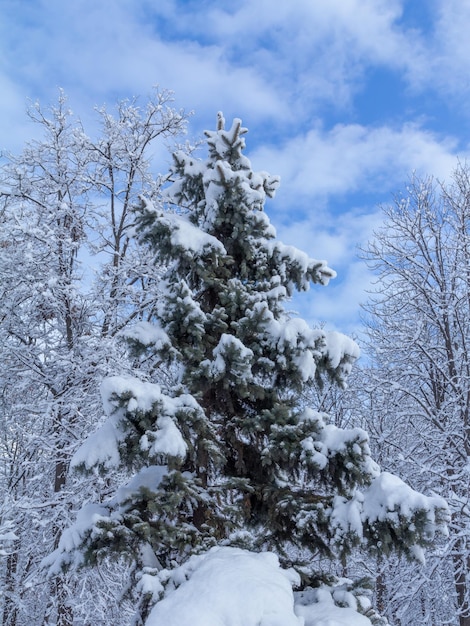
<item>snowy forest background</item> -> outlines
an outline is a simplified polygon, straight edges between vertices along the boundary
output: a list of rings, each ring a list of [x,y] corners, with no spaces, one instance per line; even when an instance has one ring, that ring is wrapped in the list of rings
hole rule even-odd
[[[447,186],[431,178],[412,178],[390,206],[383,207],[384,224],[361,253],[377,277],[376,290],[365,307],[362,361],[355,342],[337,333],[325,333],[284,312],[293,290],[324,289],[334,272],[289,245],[277,244],[263,206],[278,187],[276,176],[253,173],[235,126],[220,124],[200,146],[189,145],[184,134],[187,116],[173,107],[170,93],[156,91],[148,102],[127,102],[98,110],[99,130],[90,136],[70,111],[64,94],[50,110],[35,105],[28,112],[41,131],[20,155],[10,155],[1,173],[0,289],[1,481],[0,539],[1,611],[3,624],[73,624],[184,623],[176,612],[201,595],[242,624],[300,624],[292,605],[309,626],[327,624],[470,624],[468,520],[469,396],[469,238],[470,184],[468,167],[461,163]],[[260,255],[239,259],[239,290],[269,312],[245,325],[244,299],[207,319],[201,284],[217,284],[216,293],[230,294],[216,268],[224,268],[228,235],[216,216],[229,208],[244,218],[238,226],[243,244]],[[272,417],[244,432],[230,431],[205,394],[210,388],[241,399],[255,415],[269,378]],[[237,467],[241,445],[269,460],[262,478],[282,493],[256,500],[256,466]],[[150,419],[144,439],[131,440],[116,420],[142,414]],[[241,570],[207,595],[207,581],[222,581],[236,553],[210,552],[214,545],[237,551]],[[170,173],[157,174],[163,144],[177,155]],[[241,584],[248,574],[263,584],[252,602]],[[165,508],[165,528],[148,502],[158,495]],[[256,560],[256,553],[272,549],[281,560]],[[171,403],[191,392],[198,402]],[[181,470],[182,483],[164,483]],[[140,534],[146,510],[149,535]],[[235,438],[226,449],[220,432]],[[178,503],[165,499],[169,493],[179,493]],[[192,580],[192,600],[183,594]],[[219,460],[233,455],[234,467]],[[228,333],[224,315],[234,318]],[[243,495],[226,501],[227,491]],[[154,403],[166,414],[161,423]],[[243,592],[243,605],[232,600]],[[257,506],[262,524],[252,513]],[[190,418],[191,430],[181,427]]]

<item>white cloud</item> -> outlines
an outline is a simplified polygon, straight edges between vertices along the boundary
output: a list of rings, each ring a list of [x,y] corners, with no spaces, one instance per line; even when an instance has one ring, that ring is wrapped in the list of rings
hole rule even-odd
[[[313,326],[324,323],[327,330],[334,329],[356,337],[360,332],[360,324],[358,316],[360,305],[365,302],[374,277],[363,261],[357,260],[352,260],[343,279],[332,281],[326,288],[322,288],[314,286],[309,293],[303,305],[302,316]]]
[[[2,95],[0,99],[0,118],[3,122],[2,129],[2,144],[0,144],[0,154],[5,148],[12,152],[16,152],[20,151],[26,141],[30,139],[33,132],[24,112],[26,111],[26,104],[17,87],[6,75],[0,72],[0,92]],[[13,125],[10,120],[14,120]]]
[[[442,179],[447,178],[456,166],[456,143],[453,139],[440,138],[414,125],[408,124],[396,129],[387,127],[369,128],[357,125],[342,125],[326,131],[317,126],[304,136],[295,137],[282,146],[261,147],[251,155],[254,166],[281,175],[281,186],[272,204],[268,204],[267,209],[281,239],[308,252],[312,257],[328,261],[339,276],[326,288],[313,287],[311,291],[294,298],[293,307],[313,325],[325,321],[328,326],[350,333],[357,333],[359,328],[359,304],[365,301],[373,278],[363,261],[358,258],[359,248],[363,248],[381,223],[382,215],[377,205],[390,203],[394,193],[403,190],[413,171],[422,176],[432,175]],[[335,210],[336,199],[367,192],[375,198],[375,206],[364,206],[359,209]]]
[[[413,124],[406,124],[396,129],[385,126],[371,128],[356,124],[352,125],[338,125],[328,131],[316,126],[306,134],[292,138],[280,146],[262,146],[251,154],[253,163],[281,176],[281,191],[283,200],[289,198],[294,203],[305,197],[316,198],[360,191],[366,192],[374,189],[389,193],[402,185],[413,171],[423,174],[430,174],[442,178],[446,178],[456,165],[457,143],[455,139],[440,137]],[[465,157],[469,149],[460,152],[459,156]]]
[[[289,222],[277,228],[278,237],[287,244],[292,244],[307,252],[311,257],[327,260],[329,265],[341,275],[341,268],[346,267],[351,257],[357,254],[357,247],[365,244],[370,238],[374,230],[378,228],[382,219],[380,210],[376,207],[364,207],[364,208],[342,213],[340,216],[325,219],[324,215],[313,212],[306,218],[299,220],[293,219]]]
[[[120,0],[112,3],[83,0],[71,3],[49,0],[41,5],[42,12],[36,12],[36,21],[34,29],[22,21],[8,32],[4,30],[7,58],[9,46],[15,55],[10,60],[10,74],[17,83],[24,81],[34,93],[24,94],[52,100],[58,86],[64,87],[74,101],[81,103],[91,100],[99,105],[110,98],[146,93],[154,83],[174,90],[179,102],[203,112],[211,109],[214,120],[218,109],[225,108],[228,114],[250,112],[255,118],[264,115],[280,117],[287,112],[285,103],[277,98],[272,86],[251,66],[238,66],[229,62],[222,45],[205,45],[189,38],[171,41],[165,38],[165,33],[155,32],[151,23],[144,21],[143,4]],[[167,3],[167,12],[172,7]]]
[[[431,44],[431,56],[429,66],[430,73],[429,80],[451,92],[466,93],[470,90],[469,70],[470,44],[469,34],[470,30],[470,3],[459,0],[439,0],[437,14],[434,39]]]
[[[363,87],[366,70],[384,66],[415,78],[417,84],[426,79],[452,40],[459,69],[455,75],[461,77],[468,50],[465,35],[468,15],[455,0],[443,4],[437,27],[441,35],[435,39],[434,50],[425,47],[421,32],[404,28],[401,19],[403,0],[297,0],[272,6],[271,0],[254,0],[190,3],[167,0],[156,3],[149,0],[101,2],[87,0],[65,3],[58,0],[39,0],[23,11],[13,8],[2,29],[8,77],[22,94],[21,82],[28,84],[23,97],[39,97],[47,102],[54,99],[57,87],[63,86],[81,109],[120,97],[145,93],[156,83],[174,90],[179,104],[195,109],[203,127],[211,123],[217,110],[223,109],[227,117],[240,116],[250,123],[260,123],[265,117],[289,129],[315,116],[320,104],[341,110],[351,105],[353,95]],[[447,80],[452,80],[452,66],[448,62],[445,74]],[[457,27],[451,18],[458,10],[461,26]]]
[[[350,101],[351,95],[361,87],[358,81],[367,66],[385,65],[395,69],[406,69],[415,57],[421,56],[420,38],[416,32],[408,33],[397,22],[401,15],[401,2],[394,0],[296,0],[288,3],[278,3],[273,11],[271,0],[246,0],[237,4],[220,2],[216,7],[190,14],[178,21],[177,31],[181,33],[196,32],[207,37],[210,42],[223,46],[233,65],[256,67],[259,74],[276,86],[280,98],[289,100],[292,109],[299,112],[306,103],[304,99],[308,97],[310,108],[316,102],[329,102],[330,106],[346,106]]]
[[[295,296],[292,303],[292,309],[296,311],[312,325],[317,326],[324,323],[328,329],[334,329],[351,334],[357,334],[359,330],[358,305],[365,301],[373,278],[364,261],[360,259],[360,248],[364,248],[383,221],[382,212],[376,207],[364,207],[344,213],[338,217],[319,215],[314,212],[306,219],[299,221],[293,220],[277,229],[279,238],[286,243],[295,245],[313,257],[324,260],[337,272],[337,277],[331,281],[327,287],[313,285],[309,291]]]

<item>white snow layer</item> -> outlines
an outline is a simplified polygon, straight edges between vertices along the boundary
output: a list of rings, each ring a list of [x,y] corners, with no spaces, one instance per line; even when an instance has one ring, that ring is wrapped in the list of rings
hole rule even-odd
[[[333,524],[342,536],[351,531],[362,538],[364,525],[368,524],[372,526],[378,522],[386,521],[392,525],[403,526],[412,524],[414,516],[420,511],[424,511],[426,515],[426,523],[425,532],[428,539],[432,540],[437,533],[447,535],[448,508],[444,499],[438,496],[427,496],[412,489],[398,477],[388,472],[380,472],[372,481],[370,486],[363,491],[357,490],[353,498],[347,499],[340,496],[335,496],[331,518]],[[416,544],[409,547],[417,560],[424,563],[424,551],[422,547]]]
[[[122,333],[122,336],[132,339],[139,342],[145,346],[155,346],[157,350],[160,350],[171,347],[171,341],[166,332],[161,327],[154,323],[150,323],[145,321],[141,321],[136,324]]]
[[[72,467],[84,466],[87,470],[99,465],[109,468],[117,468],[120,462],[119,443],[127,437],[129,425],[126,419],[126,414],[135,414],[140,411],[144,412],[151,411],[155,404],[159,405],[158,416],[155,421],[156,431],[148,431],[141,437],[140,448],[151,456],[171,456],[185,458],[187,446],[174,420],[176,412],[180,410],[200,410],[199,406],[192,396],[186,394],[173,398],[163,393],[159,385],[130,377],[113,376],[105,379],[101,386],[103,404],[108,420],[96,431],[88,437],[73,456],[71,462]]]
[[[41,567],[47,569],[50,576],[54,576],[60,574],[64,565],[76,567],[80,567],[84,561],[84,553],[79,549],[85,535],[93,532],[96,524],[100,521],[108,518],[109,514],[108,508],[100,504],[94,503],[87,503],[78,512],[74,523],[63,531],[60,538],[58,548],[42,560]]]
[[[360,354],[360,350],[359,347],[355,341],[349,337],[341,333],[334,331],[326,333],[326,339],[328,358],[330,366],[335,369],[339,366],[345,357],[349,357],[351,363],[359,358]],[[350,365],[345,373],[348,374],[350,370]]]
[[[12,521],[6,520],[0,527],[0,557],[7,556],[8,552],[5,548],[10,545],[14,541],[18,539],[18,538],[13,531],[13,526],[14,526]]]
[[[119,487],[115,495],[110,502],[111,504],[124,505],[124,509],[125,507],[126,500],[131,499],[133,495],[137,494],[141,488],[152,490],[156,490],[164,477],[168,472],[167,466],[153,465],[151,466],[142,468],[139,472],[130,479],[127,484]]]
[[[76,468],[82,466],[89,470],[93,467],[100,465],[108,469],[117,468],[120,462],[119,446],[119,442],[125,438],[125,433],[117,427],[121,416],[113,415],[96,431],[86,438],[83,443],[73,455],[71,461],[71,468]]]
[[[332,457],[345,454],[349,449],[362,457],[362,471],[370,477],[375,477],[379,475],[380,469],[370,456],[369,440],[368,433],[359,427],[344,429],[324,422],[323,415],[310,409],[306,409],[301,419],[315,421],[318,432],[315,437],[310,436],[301,441],[303,451],[302,458],[317,465],[321,469],[325,468]]]
[[[275,319],[271,312],[267,309],[263,313],[267,321],[266,330],[271,342],[277,348],[279,355],[278,361],[282,364],[283,356],[286,352],[294,351],[291,358],[297,367],[302,380],[306,381],[314,379],[317,366],[318,359],[326,356],[330,368],[337,371],[342,381],[346,380],[350,372],[352,365],[360,356],[360,350],[356,342],[344,334],[333,331],[326,333],[320,329],[312,329],[303,318],[290,318],[280,321]],[[258,311],[263,305],[253,308]]]
[[[160,222],[168,226],[171,230],[171,242],[174,246],[199,256],[210,251],[218,252],[219,254],[226,255],[226,250],[222,243],[215,237],[205,232],[198,227],[190,223],[185,217],[169,214],[159,218]]]
[[[315,275],[315,280],[326,287],[331,279],[336,277],[336,273],[332,268],[328,267],[327,261],[323,260],[319,260],[309,257],[308,254],[294,246],[285,244],[278,240],[266,242],[266,247],[271,257],[276,257],[279,267],[279,272],[285,281],[288,273],[286,273],[287,267],[294,268],[302,275],[301,284],[301,289],[305,291],[309,289],[311,280],[310,274]]]
[[[58,548],[42,561],[42,567],[47,568],[50,575],[55,575],[60,573],[62,566],[66,564],[78,567],[84,563],[84,555],[81,549],[82,543],[87,535],[93,535],[97,530],[97,523],[104,521],[113,521],[120,518],[121,514],[128,508],[127,500],[131,500],[141,489],[156,490],[164,476],[169,472],[166,466],[155,465],[143,468],[124,485],[119,488],[113,498],[103,504],[93,503],[86,503],[78,512],[75,522],[64,530],[60,538]],[[152,552],[154,561],[156,556]]]
[[[305,603],[303,599],[295,604],[295,614],[304,619],[304,626],[371,626],[370,620],[366,617],[358,613],[355,607],[357,603],[356,599],[349,593],[345,593],[341,599],[343,602],[352,606],[340,607],[335,604],[332,594],[328,588],[321,588],[320,589],[310,590],[312,594],[299,594],[300,597],[309,595],[309,602]]]
[[[298,575],[292,570],[284,570],[280,568],[277,556],[270,552],[256,553],[236,548],[216,547],[204,554],[191,557],[185,564],[171,572],[163,570],[153,586],[161,592],[163,588],[161,582],[166,583],[166,596],[155,605],[146,622],[146,626],[242,626],[370,626],[370,621],[353,608],[336,606],[330,593],[326,591],[312,595],[310,604],[305,605],[305,595],[301,595],[301,602],[295,607],[292,586],[299,583]],[[150,580],[145,583],[147,591],[152,591]]]
[[[207,367],[210,373],[216,380],[227,374],[237,375],[242,378],[251,378],[251,365],[253,357],[253,351],[245,346],[239,339],[232,335],[223,333],[218,344],[213,351],[213,361],[206,360],[201,363],[201,367]]]
[[[225,246],[215,237],[205,232],[197,226],[193,225],[184,215],[178,215],[165,212],[163,213],[155,207],[151,200],[140,195],[140,199],[146,211],[155,215],[155,222],[158,222],[168,230],[170,234],[170,240],[173,246],[195,256],[200,256],[210,252],[216,252],[223,255],[226,254]]]

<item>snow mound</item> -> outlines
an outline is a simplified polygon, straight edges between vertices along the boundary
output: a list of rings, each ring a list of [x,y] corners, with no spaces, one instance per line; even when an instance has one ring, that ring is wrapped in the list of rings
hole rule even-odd
[[[368,618],[361,614],[352,606],[341,607],[336,605],[330,591],[327,589],[320,588],[315,590],[310,590],[316,601],[305,604],[303,602],[296,604],[295,611],[298,616],[304,619],[304,626],[371,626],[371,622]]]
[[[303,620],[295,615],[292,587],[292,576],[297,576],[291,571],[281,570],[277,557],[272,553],[254,553],[236,548],[216,547],[203,555],[191,557],[188,562],[172,574],[174,582],[179,577],[190,577],[178,587],[171,590],[165,598],[155,605],[145,626],[236,626],[303,626]]]
[[[283,570],[280,566],[277,556],[271,552],[255,553],[233,547],[215,547],[204,554],[191,557],[186,563],[172,571],[164,570],[158,573],[159,579],[166,584],[166,596],[154,606],[144,626],[365,626],[371,626],[370,620],[357,612],[357,601],[349,594],[350,598],[342,598],[344,606],[337,606],[330,591],[325,588],[297,594],[297,605],[291,588],[300,582],[298,575],[294,570]],[[154,588],[162,589],[160,581],[155,581]]]

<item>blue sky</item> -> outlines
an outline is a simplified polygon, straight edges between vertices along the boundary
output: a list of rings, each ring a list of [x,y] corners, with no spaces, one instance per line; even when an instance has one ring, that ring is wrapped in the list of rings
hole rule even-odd
[[[411,172],[446,179],[458,161],[469,156],[470,105],[470,2],[455,0],[180,0],[0,0],[0,90],[1,148],[17,152],[34,131],[25,114],[28,99],[38,100],[45,106],[56,101],[59,87],[65,89],[71,108],[89,126],[94,105],[113,104],[117,99],[148,94],[156,83],[175,92],[175,106],[195,111],[188,131],[193,139],[214,126],[217,110],[222,110],[228,121],[238,116],[249,129],[247,152],[255,168],[281,175],[281,189],[266,208],[282,240],[308,251],[311,256],[328,260],[339,276],[326,288],[315,288],[293,304],[311,324],[326,322],[327,327],[355,334],[358,326],[359,301],[363,300],[372,276],[357,256],[357,246],[364,245],[381,221],[379,204],[391,202],[393,193],[402,190]]]

